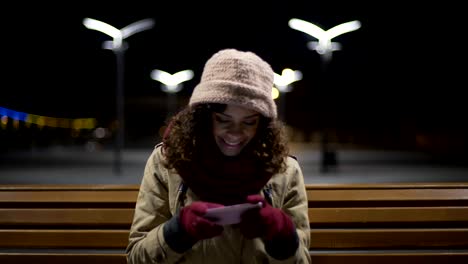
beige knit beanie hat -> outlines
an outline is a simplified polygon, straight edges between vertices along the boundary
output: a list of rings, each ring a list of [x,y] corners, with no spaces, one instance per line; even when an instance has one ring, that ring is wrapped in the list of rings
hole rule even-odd
[[[277,110],[276,105],[272,97],[272,93],[274,73],[270,65],[254,53],[247,51],[241,51],[234,49],[224,49],[214,54],[205,64],[200,83],[195,87],[189,101],[189,105],[194,105],[204,103],[212,103],[233,104],[241,106],[257,111],[266,117],[273,118],[277,118]]]

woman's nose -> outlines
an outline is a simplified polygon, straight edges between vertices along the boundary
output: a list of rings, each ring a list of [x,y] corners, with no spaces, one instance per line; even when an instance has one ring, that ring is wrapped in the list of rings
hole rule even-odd
[[[242,125],[238,124],[233,124],[228,128],[228,132],[229,134],[238,135],[242,135],[243,133],[243,129]]]

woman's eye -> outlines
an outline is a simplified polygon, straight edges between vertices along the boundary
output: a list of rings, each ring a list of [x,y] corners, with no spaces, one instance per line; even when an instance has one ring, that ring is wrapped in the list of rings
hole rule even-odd
[[[220,123],[225,123],[229,122],[229,120],[221,118],[222,117],[217,116],[216,115],[215,120]]]
[[[256,124],[258,122],[255,120],[253,121],[245,121],[244,124],[250,126],[252,126]]]

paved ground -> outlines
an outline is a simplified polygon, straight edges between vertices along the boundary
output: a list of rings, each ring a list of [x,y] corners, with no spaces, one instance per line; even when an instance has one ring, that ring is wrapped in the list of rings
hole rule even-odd
[[[37,184],[41,183],[54,184],[81,184],[92,183],[115,184],[132,184],[140,182],[146,160],[152,148],[136,148],[126,149],[122,153],[121,174],[116,174],[114,170],[115,156],[113,150],[88,151],[84,148],[54,147],[49,149],[35,150],[23,152],[11,152],[0,156],[0,184]],[[322,173],[319,168],[320,152],[313,146],[300,144],[291,147],[301,164],[306,183],[343,183],[356,182],[360,183],[383,182],[447,182],[468,181],[468,164],[450,165],[438,163],[425,154],[404,152],[348,149],[338,151],[338,167],[333,171]]]

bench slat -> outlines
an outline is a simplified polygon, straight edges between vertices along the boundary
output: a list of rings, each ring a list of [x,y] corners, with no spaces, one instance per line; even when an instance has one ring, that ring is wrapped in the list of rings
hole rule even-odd
[[[468,189],[397,189],[347,189],[337,190],[333,189],[329,190],[325,189],[315,189],[307,188],[307,194],[309,202],[316,204],[339,201],[343,205],[349,202],[370,202],[378,204],[382,202],[392,201],[395,205],[399,202],[403,205],[408,202],[414,202],[416,201],[429,203],[436,201],[444,201],[446,202],[451,201],[459,203],[464,202],[468,203]]]
[[[370,249],[410,249],[433,248],[468,248],[468,228],[462,228],[444,229],[422,228],[402,229],[398,228],[382,229],[356,229],[358,228],[344,229],[338,228],[336,229],[311,229],[311,249],[357,249],[361,248]]]
[[[451,252],[449,250],[442,252],[421,252],[417,253],[399,252],[371,253],[373,252],[351,253],[322,253],[312,252],[310,253],[313,264],[333,264],[337,263],[356,264],[370,263],[387,264],[403,263],[420,264],[466,264],[468,259],[468,252]]]
[[[119,191],[128,191],[126,190],[134,191],[138,191],[140,186],[137,184],[0,184],[0,192],[7,191],[53,191],[57,190],[62,191],[87,190],[106,191],[112,190]]]
[[[5,248],[90,248],[118,248],[125,249],[128,243],[129,232],[127,229],[117,230],[49,230],[31,229],[27,230],[15,229],[0,229],[0,247]]]
[[[65,190],[52,190],[46,191],[42,190],[36,191],[23,190],[19,191],[0,191],[0,203],[26,203],[30,204],[47,203],[84,203],[125,203],[134,207],[138,193],[136,191],[128,190],[119,191],[117,190],[110,190],[102,191],[96,190],[92,191],[82,190],[73,190],[69,191]]]
[[[357,190],[362,189],[369,190],[376,189],[374,190],[391,189],[468,189],[468,182],[390,182],[386,183],[320,183],[306,184],[306,190],[319,190],[323,189],[330,190]]]
[[[412,224],[419,224],[423,223],[428,224],[432,223],[447,224],[451,224],[459,222],[464,224],[468,223],[468,207],[391,207],[387,208],[309,208],[309,220],[311,226],[332,226],[338,224],[343,226],[348,225],[361,225],[384,224],[399,224],[400,226],[405,223]]]
[[[311,252],[312,263],[317,264],[344,263],[351,264],[374,263],[385,264],[406,263],[443,264],[465,264],[468,257],[468,252],[433,252],[411,253],[364,253],[323,253]],[[66,263],[69,264],[80,264],[84,263],[91,264],[125,264],[127,263],[125,254],[71,254],[49,253],[0,253],[0,263],[31,264],[29,263],[46,264]]]
[[[94,208],[90,209],[84,208],[54,208],[50,209],[46,208],[32,209],[25,209],[8,208],[4,209],[0,209],[0,226],[13,225],[31,225],[36,226],[45,225],[49,226],[56,225],[61,226],[65,225],[70,226],[100,226],[104,227],[109,226],[122,226],[129,227],[133,219],[134,209],[108,208]]]
[[[30,263],[39,264],[84,264],[82,263],[91,264],[127,264],[126,255],[123,253],[102,254],[86,253],[77,253],[73,254],[52,253],[0,253],[0,263],[11,264],[32,264]]]

